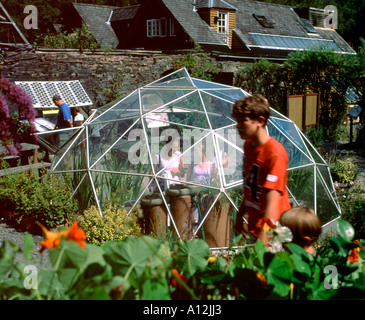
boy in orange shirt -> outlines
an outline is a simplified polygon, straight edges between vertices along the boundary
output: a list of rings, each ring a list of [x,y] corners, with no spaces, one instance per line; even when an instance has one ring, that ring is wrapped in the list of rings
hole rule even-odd
[[[232,109],[232,116],[237,120],[237,129],[242,139],[245,140],[244,149],[244,164],[243,168],[244,186],[244,199],[237,215],[235,227],[237,233],[243,232],[243,217],[246,212],[248,218],[248,231],[258,238],[261,238],[264,218],[278,221],[282,213],[291,208],[286,187],[287,181],[288,155],[284,147],[277,141],[273,138],[269,136],[266,130],[266,125],[271,114],[269,105],[266,99],[260,95],[253,95],[236,101]]]

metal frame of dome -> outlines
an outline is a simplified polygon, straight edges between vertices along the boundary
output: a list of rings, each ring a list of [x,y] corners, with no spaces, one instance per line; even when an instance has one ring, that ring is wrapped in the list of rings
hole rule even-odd
[[[200,216],[192,237],[195,237],[218,200],[225,197],[236,211],[238,203],[230,195],[238,190],[242,191],[243,140],[238,135],[235,121],[231,116],[231,106],[237,99],[250,95],[242,89],[190,77],[187,71],[183,68],[136,90],[124,97],[108,104],[94,111],[81,128],[76,128],[73,136],[56,155],[52,163],[52,169],[55,174],[73,174],[74,196],[88,198],[93,196],[102,216],[102,204],[114,197],[123,204],[131,197],[135,200],[130,208],[129,214],[153,186],[160,195],[168,212],[168,216],[178,235],[181,239],[169,207],[166,195],[166,183],[179,183],[189,186],[199,186],[215,196],[211,199],[204,217]],[[288,183],[287,187],[294,206],[306,204],[313,207],[325,226],[338,219],[341,213],[328,165],[293,121],[271,108],[272,113],[267,128],[268,133],[284,145],[289,154]],[[189,180],[181,181],[165,175],[168,165],[180,158],[192,160],[192,152],[201,142],[212,146],[209,160],[217,165],[217,176],[214,185]],[[190,139],[181,138],[181,133],[189,133],[194,142],[184,145],[183,151],[176,160],[171,159],[165,167],[158,167],[159,161],[155,159],[162,153],[161,140],[170,147],[165,131],[171,128],[180,134],[179,141],[184,143]],[[101,133],[104,142],[99,144],[100,150],[93,149],[94,139]],[[228,155],[228,167],[223,166],[222,155]],[[138,187],[137,193],[133,194],[133,187]],[[161,139],[163,131],[165,136]]]

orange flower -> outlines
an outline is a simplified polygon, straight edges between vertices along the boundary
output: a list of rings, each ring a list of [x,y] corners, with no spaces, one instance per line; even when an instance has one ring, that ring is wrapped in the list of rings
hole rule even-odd
[[[363,247],[362,245],[361,247],[359,247],[352,249],[350,254],[347,258],[351,263],[352,264],[358,261],[359,259],[358,251],[359,253],[360,251]],[[354,243],[359,244],[360,242],[358,240],[354,240]]]
[[[174,275],[172,275],[171,281],[171,285],[174,287],[179,287],[177,288],[183,289],[183,287],[180,283],[179,285],[176,280]],[[172,269],[172,273],[174,274],[184,282],[186,282],[186,277],[179,273],[177,269]]]
[[[260,219],[259,219],[257,223],[256,222],[256,227],[263,230],[264,232],[268,232],[271,229],[276,229],[277,227],[272,221],[271,219],[265,217]]]
[[[267,281],[265,277],[259,272],[257,272],[256,275],[259,280],[260,280],[261,284],[264,288],[267,288]]]
[[[217,259],[217,257],[211,256],[213,257],[209,257],[207,261],[208,263],[212,263],[216,261]]]
[[[83,230],[79,228],[78,227],[77,221],[74,221],[72,226],[66,239],[66,240],[71,241],[77,242],[82,248],[84,248],[86,244],[85,245],[86,236],[84,230]]]
[[[45,236],[45,240],[40,242],[41,246],[40,252],[44,251],[47,248],[57,248],[59,245],[62,239],[76,242],[83,248],[85,247],[85,243],[86,237],[85,232],[77,227],[77,222],[75,221],[72,226],[70,230],[64,230],[57,232],[48,231],[43,225],[38,222],[37,223],[41,228]]]

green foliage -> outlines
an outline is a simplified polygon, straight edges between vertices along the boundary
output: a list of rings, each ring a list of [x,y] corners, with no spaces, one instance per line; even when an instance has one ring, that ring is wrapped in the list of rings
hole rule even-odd
[[[354,183],[356,177],[358,173],[358,167],[349,156],[348,158],[342,159],[337,158],[334,164],[333,171],[334,175],[334,179],[335,181],[339,181],[341,183]]]
[[[49,48],[58,48],[62,49],[65,48],[69,48],[80,49],[80,53],[85,49],[97,49],[101,48],[100,44],[96,41],[95,37],[88,29],[85,23],[83,23],[81,28],[74,30],[73,33],[67,33],[66,31],[60,32],[54,35],[48,33],[46,34],[42,34],[37,37],[35,45],[44,47]]]
[[[251,89],[254,94],[261,94],[267,98],[271,106],[272,106],[279,111],[284,112],[283,107],[286,102],[286,89],[285,84],[286,70],[283,69],[281,65],[269,61],[265,59],[261,59],[252,64],[248,64],[241,69],[237,73],[235,85],[241,87],[247,91]]]
[[[246,90],[252,89],[254,93],[259,93],[264,95],[272,106],[279,111],[286,113],[286,97],[287,93],[293,95],[313,92],[320,93],[321,100],[319,118],[319,122],[323,127],[323,138],[328,139],[335,140],[337,132],[336,129],[341,123],[346,113],[346,103],[344,95],[348,86],[343,87],[341,92],[334,92],[332,85],[332,81],[336,79],[346,79],[348,85],[352,84],[352,79],[356,78],[354,71],[354,65],[358,65],[358,58],[351,55],[340,55],[331,51],[323,50],[305,50],[290,53],[287,60],[281,65],[273,63],[263,59],[248,65],[239,70],[235,85],[240,86]]]
[[[140,229],[137,224],[137,219],[136,215],[132,213],[128,216],[126,210],[122,210],[114,206],[108,205],[101,217],[99,210],[94,206],[84,211],[82,215],[78,218],[80,227],[85,231],[87,240],[90,243],[100,246],[109,241],[120,241],[129,236],[136,236],[140,234]]]
[[[28,290],[24,286],[26,275],[24,265],[14,262],[15,253],[22,251],[6,240],[0,248],[0,270],[5,276],[0,279],[0,299],[43,299],[100,300],[119,299],[146,300],[195,299],[199,300],[218,299],[301,299],[307,300],[346,299],[365,299],[364,241],[354,243],[354,230],[350,224],[342,220],[338,220],[337,229],[338,237],[330,239],[330,246],[318,251],[316,256],[309,255],[300,245],[286,244],[287,250],[274,253],[268,251],[260,240],[254,245],[246,245],[243,249],[229,248],[228,255],[209,257],[209,247],[203,240],[197,239],[181,242],[171,251],[166,244],[147,236],[137,238],[129,237],[121,241],[108,242],[100,247],[89,243],[83,248],[76,242],[62,240],[58,248],[49,249],[50,260],[53,266],[52,270],[39,270],[33,285]],[[28,237],[23,252],[27,257],[32,247],[32,239]],[[328,271],[328,266],[336,270],[335,274]],[[239,236],[236,241],[242,240]]]
[[[364,216],[365,209],[365,198],[362,189],[355,186],[349,190],[337,189],[336,191],[342,213],[341,218],[345,220],[351,224],[354,228],[355,232],[355,238],[360,239],[365,239],[365,214]]]
[[[318,148],[322,147],[324,142],[324,127],[320,125],[318,131],[317,128],[314,126],[310,126],[305,132],[305,134],[306,136],[313,145]]]
[[[67,223],[77,209],[76,203],[71,199],[72,193],[68,186],[67,182],[59,178],[52,174],[39,176],[36,170],[31,170],[30,172],[26,172],[10,174],[0,177],[0,200],[2,207],[12,213],[10,218],[10,223],[21,224],[23,220],[32,222],[33,224],[37,221],[48,227],[55,227]]]
[[[191,76],[200,79],[211,81],[213,76],[219,72],[219,66],[216,61],[210,59],[208,54],[203,52],[202,51],[199,45],[195,44],[194,48],[190,50],[180,58],[173,62],[173,69],[177,70],[185,67]]]

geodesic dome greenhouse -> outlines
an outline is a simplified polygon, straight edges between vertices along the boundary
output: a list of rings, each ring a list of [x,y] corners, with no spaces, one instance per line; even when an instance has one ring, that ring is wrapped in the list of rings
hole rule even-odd
[[[226,246],[232,238],[232,223],[242,198],[243,141],[236,130],[236,123],[231,114],[231,106],[238,99],[249,94],[239,88],[192,78],[184,68],[166,76],[98,109],[88,118],[83,127],[76,129],[74,135],[55,156],[52,163],[52,169],[56,175],[70,174],[74,195],[84,207],[94,204],[98,206],[101,214],[106,203],[114,202],[130,212],[145,201],[156,198],[166,217],[160,215],[157,223],[174,231],[180,239],[198,237],[209,238],[209,233],[224,234]],[[268,133],[284,145],[289,155],[288,190],[293,206],[305,204],[312,207],[324,225],[339,217],[340,211],[328,165],[299,129],[290,119],[271,109],[272,114],[267,127]],[[210,246],[223,246],[219,242]],[[177,206],[176,197],[181,201]]]

